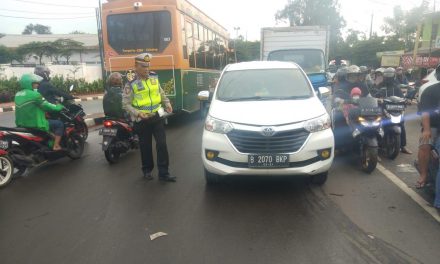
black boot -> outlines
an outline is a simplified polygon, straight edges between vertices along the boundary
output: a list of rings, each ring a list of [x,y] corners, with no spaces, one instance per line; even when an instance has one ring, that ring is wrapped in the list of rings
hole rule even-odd
[[[159,180],[163,181],[172,182],[176,182],[176,177],[171,175],[168,172],[167,174],[159,175]]]

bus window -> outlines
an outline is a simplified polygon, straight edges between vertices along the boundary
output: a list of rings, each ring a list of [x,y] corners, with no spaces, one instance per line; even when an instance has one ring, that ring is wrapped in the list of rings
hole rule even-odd
[[[171,16],[168,11],[159,11],[157,12],[150,12],[123,14],[111,15],[107,17],[108,42],[112,48],[119,53],[131,53],[154,52],[162,52],[170,44],[172,37]]]
[[[194,40],[193,23],[186,21],[185,27],[186,33],[187,45],[188,49],[189,63],[191,68],[195,68],[196,66],[195,53]]]
[[[199,33],[199,27],[198,23],[194,23],[193,25],[194,31],[194,38],[200,40]]]
[[[185,34],[185,18],[183,14],[181,14],[181,19],[182,39],[183,57],[184,59],[188,59],[188,55],[187,42]]]

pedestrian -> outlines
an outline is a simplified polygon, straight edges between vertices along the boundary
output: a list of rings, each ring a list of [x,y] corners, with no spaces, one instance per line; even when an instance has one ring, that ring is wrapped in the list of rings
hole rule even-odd
[[[145,179],[149,180],[153,179],[153,173],[154,165],[152,149],[152,137],[154,136],[156,142],[157,160],[157,164],[159,175],[159,180],[174,182],[177,178],[169,174],[169,158],[166,141],[166,137],[163,117],[164,111],[163,106],[167,112],[171,114],[173,110],[169,100],[160,86],[158,76],[149,71],[150,63],[152,55],[148,53],[144,53],[134,57],[136,77],[131,81],[125,85],[123,99],[123,107],[131,116],[131,118],[134,122],[134,130],[139,138],[143,175]]]
[[[424,188],[427,182],[428,171],[428,167],[430,156],[431,146],[434,146],[440,154],[440,138],[438,135],[438,130],[440,127],[440,116],[439,112],[440,108],[440,83],[438,82],[426,88],[421,96],[420,103],[420,111],[422,115],[422,133],[420,138],[418,158],[420,169],[420,177],[417,183],[416,188]],[[440,169],[436,176],[435,197],[434,206],[438,209],[440,209]],[[435,76],[437,80],[440,80],[440,63],[435,70]]]

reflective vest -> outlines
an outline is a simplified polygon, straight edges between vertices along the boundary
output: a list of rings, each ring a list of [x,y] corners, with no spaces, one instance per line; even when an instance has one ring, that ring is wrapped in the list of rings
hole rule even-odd
[[[146,80],[140,80],[138,79],[132,82],[131,87],[132,87],[133,95],[132,106],[140,111],[144,113],[155,113],[160,109],[161,105],[161,101],[160,88],[159,83],[157,78],[150,78]]]

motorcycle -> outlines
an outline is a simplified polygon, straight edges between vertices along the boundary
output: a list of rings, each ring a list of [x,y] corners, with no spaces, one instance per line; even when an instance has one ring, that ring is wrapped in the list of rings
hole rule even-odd
[[[52,148],[54,137],[51,133],[35,129],[25,128],[16,128],[0,127],[0,142],[3,150],[7,151],[9,156],[13,163],[15,168],[13,176],[19,176],[25,173],[26,170],[31,168],[38,167],[50,161],[53,161],[66,156],[74,160],[81,158],[84,148],[84,140],[79,131],[76,130],[75,122],[70,116],[67,110],[63,110],[59,113],[63,117],[65,130],[60,143],[62,150],[57,151],[53,151]]]
[[[382,111],[378,104],[377,99],[372,97],[364,97],[359,100],[359,104],[357,114],[355,118],[350,120],[350,123],[353,129],[352,136],[354,140],[354,149],[358,154],[362,171],[369,173],[373,172],[377,165],[378,159],[378,139],[383,137],[384,133],[381,127]]]
[[[133,131],[133,128],[127,121],[123,120],[107,118],[103,123],[104,127],[99,130],[99,135],[103,135],[102,149],[104,152],[106,160],[111,164],[117,163],[119,161],[120,155],[126,153],[132,149],[136,149],[140,146],[138,140]]]
[[[349,122],[348,127],[344,120],[340,121],[342,113],[334,106],[332,110],[332,125],[335,136],[337,146],[341,146],[341,150],[347,148],[355,154],[359,160],[360,166],[364,172],[371,173],[376,168],[378,160],[378,139],[382,138],[384,133],[381,127],[382,111],[378,104],[378,100],[370,96],[359,99],[356,107],[350,110],[349,115]],[[348,95],[340,96],[343,91],[339,90],[335,94],[341,98],[348,98]],[[354,104],[350,100],[346,99],[343,104]],[[341,122],[345,122],[344,126],[342,126]],[[336,104],[339,100],[335,100]],[[337,140],[341,141],[345,142],[337,142]],[[348,129],[350,132],[346,132]]]
[[[6,142],[1,140],[0,141],[0,188],[1,188],[7,185],[12,179],[13,174],[14,170],[14,166],[12,161],[8,154],[8,153],[4,148],[8,147],[7,146]]]
[[[67,110],[67,111],[69,118],[73,120],[75,125],[76,130],[79,131],[80,135],[83,137],[84,141],[86,141],[88,137],[88,127],[86,123],[85,122],[85,117],[86,115],[82,106],[82,105],[77,103],[73,100],[69,98],[58,97],[57,99],[58,103],[62,104]],[[55,114],[51,113],[49,118],[58,119],[64,122],[67,121],[64,115],[60,115],[56,113]],[[71,85],[69,89],[70,92],[72,92],[75,86]]]
[[[403,120],[404,116],[404,111],[406,107],[406,99],[394,96],[383,98],[382,107],[383,115],[382,124],[382,128],[384,132],[384,136],[379,143],[380,151],[388,158],[393,160],[398,156],[400,152],[401,142],[401,127],[400,125]]]

